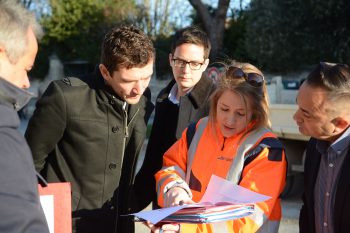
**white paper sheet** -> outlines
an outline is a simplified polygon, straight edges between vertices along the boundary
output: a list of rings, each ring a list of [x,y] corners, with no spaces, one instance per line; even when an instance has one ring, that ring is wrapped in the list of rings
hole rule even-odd
[[[54,196],[52,195],[42,195],[40,196],[40,200],[46,219],[48,224],[49,230],[50,233],[54,233]]]
[[[245,188],[235,184],[227,180],[217,176],[212,175],[206,191],[201,200],[200,203],[205,202],[217,203],[218,202],[227,202],[235,204],[243,204],[256,203],[260,202],[265,201],[271,198],[271,197],[257,193]]]

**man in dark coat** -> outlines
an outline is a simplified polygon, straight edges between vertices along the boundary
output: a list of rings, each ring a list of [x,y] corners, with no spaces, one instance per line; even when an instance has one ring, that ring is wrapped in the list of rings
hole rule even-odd
[[[35,19],[34,15],[30,13],[20,5],[13,1],[2,0],[0,3],[0,113],[0,232],[13,233],[48,233],[49,229],[39,200],[37,178],[30,150],[23,136],[18,130],[20,123],[17,111],[21,108],[29,101],[32,96],[29,92],[25,91],[30,85],[27,73],[32,67],[38,50],[37,38],[41,37],[42,31]]]
[[[161,169],[163,160],[163,154],[174,142],[180,138],[183,131],[191,122],[196,122],[201,118],[208,115],[209,108],[208,103],[209,96],[215,88],[213,81],[203,73],[206,69],[209,63],[209,56],[211,45],[208,37],[205,32],[194,26],[190,26],[175,33],[169,56],[169,62],[173,72],[174,78],[159,94],[156,101],[156,107],[152,130],[149,140],[143,165],[135,180],[144,184],[144,190],[148,190],[147,193],[148,202],[152,201],[156,206],[156,191],[154,174]]]
[[[114,28],[106,34],[102,46],[101,64],[96,69],[94,73],[80,77],[66,78],[51,83],[38,103],[35,111],[30,121],[25,135],[32,151],[36,169],[50,182],[71,182],[72,188],[72,204],[73,232],[86,233],[107,233],[114,232],[123,233],[134,232],[134,226],[131,216],[124,215],[140,210],[137,203],[142,202],[142,194],[136,200],[133,188],[136,163],[146,135],[147,122],[153,109],[153,105],[150,100],[150,92],[148,87],[153,71],[155,52],[152,42],[142,31],[132,26],[123,26],[118,28]]]
[[[307,147],[306,154],[304,174],[304,184],[303,205],[300,213],[299,226],[302,233],[326,232],[331,233],[343,233],[350,232],[350,226],[349,222],[350,216],[350,149],[350,70],[348,66],[343,64],[320,63],[309,75],[301,87],[297,96],[297,103],[299,108],[295,114],[294,118],[299,127],[299,131],[303,134],[311,137]]]

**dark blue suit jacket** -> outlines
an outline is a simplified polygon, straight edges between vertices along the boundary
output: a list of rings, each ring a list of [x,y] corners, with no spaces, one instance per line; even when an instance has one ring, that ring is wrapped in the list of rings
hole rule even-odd
[[[303,205],[301,209],[299,221],[300,233],[311,233],[315,232],[315,223],[314,200],[314,190],[321,159],[321,155],[316,148],[316,139],[311,138],[307,146],[304,174],[304,184]],[[339,182],[338,182],[335,199],[333,220],[334,222],[334,232],[339,233],[346,233],[350,232],[350,149],[347,154],[340,172]]]

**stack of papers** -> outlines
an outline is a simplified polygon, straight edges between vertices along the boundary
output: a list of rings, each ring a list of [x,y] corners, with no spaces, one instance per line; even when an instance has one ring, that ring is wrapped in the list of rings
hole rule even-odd
[[[149,221],[154,224],[160,222],[183,223],[208,223],[231,220],[246,217],[254,212],[254,203],[261,202],[269,199],[271,197],[256,193],[219,177],[213,175],[208,185],[206,192],[200,202],[195,204],[187,204],[171,207],[153,210],[151,211],[144,211],[132,214],[135,216],[135,221]]]
[[[161,222],[178,223],[210,223],[230,220],[240,218],[246,217],[254,212],[254,204],[248,205],[234,205],[227,203],[219,203],[213,204],[209,203],[206,205],[201,204],[197,206],[188,206],[164,218]]]

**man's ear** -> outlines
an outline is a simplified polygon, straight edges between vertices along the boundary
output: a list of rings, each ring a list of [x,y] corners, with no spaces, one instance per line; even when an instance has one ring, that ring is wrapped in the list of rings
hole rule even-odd
[[[0,55],[1,57],[6,56],[7,56],[5,48],[0,44]]]
[[[111,79],[111,78],[110,74],[108,70],[104,64],[99,64],[99,69],[102,75],[106,82],[107,81],[110,79]]]
[[[5,48],[0,44],[0,70],[3,69],[2,71],[4,71],[5,68],[4,67],[3,63],[8,64],[10,62]]]
[[[169,65],[172,66],[172,61],[173,57],[171,53],[169,53]]]
[[[203,72],[206,70],[209,64],[209,58],[208,58],[204,60],[204,63],[201,68],[202,68]]]
[[[350,124],[350,120],[346,118],[341,117],[338,117],[334,118],[331,122],[333,123],[335,127],[334,132],[337,133],[341,132],[348,128]]]

